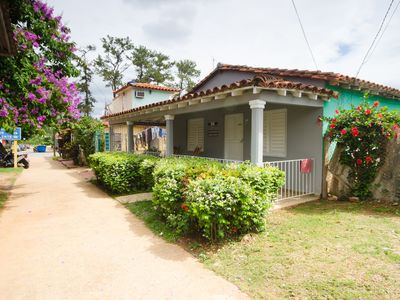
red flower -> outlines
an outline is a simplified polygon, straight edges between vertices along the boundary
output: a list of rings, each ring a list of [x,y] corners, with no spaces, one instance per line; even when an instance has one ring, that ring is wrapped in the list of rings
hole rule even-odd
[[[336,114],[339,114],[340,112],[337,108],[335,111]]]
[[[335,118],[333,118],[332,121],[332,123],[336,123],[337,119]]]
[[[379,113],[378,116],[378,118],[383,118],[383,117],[382,113]]]
[[[188,204],[182,203],[181,207],[186,213],[189,209],[190,208],[186,205]]]
[[[373,104],[374,107],[378,107],[380,103],[377,101],[376,100]]]
[[[361,111],[361,106],[358,106],[357,109],[359,111]]]
[[[373,159],[369,154],[365,159],[367,164],[372,162],[373,160]]]
[[[365,114],[367,115],[371,114],[371,110],[370,109],[366,109]]]
[[[330,128],[332,128],[332,129],[336,127],[336,124],[332,123],[330,124]]]
[[[348,132],[347,131],[346,129],[342,129],[341,132],[342,135],[344,135]]]
[[[358,164],[356,165],[362,165],[363,162],[362,159],[357,159],[356,163]]]
[[[355,127],[351,129],[352,133],[353,136],[356,137],[359,135],[359,131],[358,128]]]

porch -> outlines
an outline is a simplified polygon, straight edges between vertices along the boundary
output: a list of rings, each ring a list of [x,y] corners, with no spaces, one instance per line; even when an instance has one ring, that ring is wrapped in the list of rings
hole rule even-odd
[[[238,162],[248,160],[257,165],[282,163],[282,167],[290,161],[294,169],[283,170],[299,176],[300,169],[297,165],[305,158],[312,159],[312,170],[309,175],[307,188],[294,190],[293,180],[288,179],[280,198],[294,197],[304,194],[320,194],[322,163],[322,128],[319,118],[323,113],[323,101],[329,100],[331,93],[323,88],[302,84],[294,84],[285,81],[255,78],[251,80],[247,80],[201,92],[187,95],[183,97],[149,105],[109,117],[110,131],[119,124],[126,124],[128,131],[128,151],[132,151],[132,128],[136,122],[165,122],[167,134],[165,155],[191,155]],[[303,180],[299,177],[298,181]]]

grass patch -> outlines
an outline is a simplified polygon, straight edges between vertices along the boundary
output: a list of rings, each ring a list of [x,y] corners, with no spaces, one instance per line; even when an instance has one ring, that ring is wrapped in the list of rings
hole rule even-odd
[[[21,167],[17,167],[19,168],[14,169],[16,168],[0,168],[0,173],[14,173],[18,174],[22,172],[23,170],[23,168]]]
[[[267,231],[245,241],[228,243],[215,252],[208,252],[204,263],[211,269],[233,282],[255,299],[279,299],[283,298],[308,299],[390,299],[400,294],[400,226],[399,208],[376,203],[348,203],[323,201],[298,206],[290,209],[272,212],[267,221]]]
[[[17,169],[11,168],[0,168],[0,173],[2,174],[0,177],[0,209],[3,208],[8,197],[9,193],[8,191],[11,189],[17,177],[23,170],[23,168],[15,168]]]
[[[151,201],[140,201],[136,202],[125,204],[125,205],[131,212],[144,221],[144,222],[156,235],[161,236],[168,242],[177,242],[181,236],[177,234],[174,230],[168,227],[159,217],[154,209],[153,205]]]
[[[251,234],[240,239],[227,241],[223,244],[211,246],[198,239],[181,237],[168,227],[158,218],[150,200],[125,205],[129,210],[143,220],[153,232],[169,241],[178,243],[197,257],[210,269],[237,285],[253,299],[393,299],[400,293],[400,211],[398,207],[376,202],[362,203],[334,202],[323,201],[305,204],[293,208],[271,212],[267,219],[267,231],[259,234]]]

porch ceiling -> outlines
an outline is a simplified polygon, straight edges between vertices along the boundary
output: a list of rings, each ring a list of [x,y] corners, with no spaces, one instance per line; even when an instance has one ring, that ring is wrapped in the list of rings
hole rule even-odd
[[[323,100],[328,100],[332,97],[337,98],[337,93],[330,90],[300,83],[291,82],[264,76],[256,76],[252,79],[244,80],[197,93],[188,94],[182,97],[151,104],[133,109],[131,110],[102,117],[102,119],[107,119],[112,123],[118,123],[129,120],[136,121],[162,121],[165,114],[181,114],[233,106],[248,104],[248,101],[257,99],[264,100],[268,103],[277,103],[289,105],[296,105],[316,107],[323,107]]]

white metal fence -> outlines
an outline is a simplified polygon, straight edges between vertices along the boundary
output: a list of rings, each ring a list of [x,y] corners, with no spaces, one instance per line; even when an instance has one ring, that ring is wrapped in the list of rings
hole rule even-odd
[[[286,199],[315,194],[315,159],[297,159],[295,160],[274,161],[268,162],[264,162],[264,166],[270,166],[275,167],[285,172],[285,183],[278,193],[277,201],[278,200]]]
[[[294,198],[315,194],[315,161],[312,157],[308,159],[303,159],[275,161],[263,162],[264,166],[270,166],[275,167],[285,172],[285,183],[282,188],[278,191],[277,200],[280,200]],[[186,155],[180,155],[174,154],[173,157],[187,157],[191,158],[196,157],[220,162],[225,164],[230,163],[243,163],[243,161],[226,159],[205,157]],[[163,156],[162,153],[145,151],[143,154],[158,156]],[[303,165],[308,163],[308,167]]]

